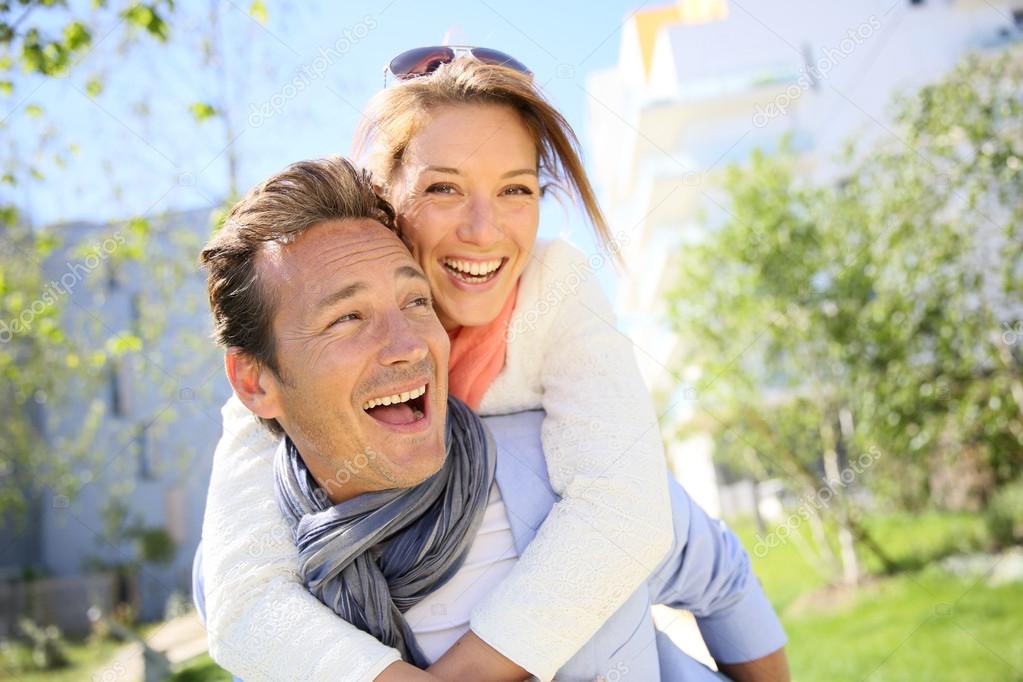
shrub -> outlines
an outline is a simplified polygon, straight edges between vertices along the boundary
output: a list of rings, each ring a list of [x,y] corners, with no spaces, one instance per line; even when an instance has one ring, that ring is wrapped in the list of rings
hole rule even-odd
[[[1002,545],[1009,545],[1023,542],[1023,477],[1000,488],[990,500],[985,513],[985,520],[994,540]]]
[[[24,618],[19,621],[19,628],[31,645],[31,663],[37,670],[51,670],[67,666],[69,662],[65,649],[63,637],[59,629],[54,625],[40,626],[30,619]]]

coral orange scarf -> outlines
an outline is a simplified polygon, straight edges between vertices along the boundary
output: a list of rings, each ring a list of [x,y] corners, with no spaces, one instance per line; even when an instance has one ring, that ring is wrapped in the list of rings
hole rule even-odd
[[[504,366],[507,352],[507,331],[516,303],[518,287],[517,281],[498,316],[488,324],[475,327],[460,327],[449,332],[450,343],[449,376],[449,393],[460,399],[474,410],[478,409],[483,397]]]

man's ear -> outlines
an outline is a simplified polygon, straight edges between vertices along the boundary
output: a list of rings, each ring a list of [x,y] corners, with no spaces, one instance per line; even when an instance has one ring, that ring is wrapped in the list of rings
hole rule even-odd
[[[241,402],[257,416],[266,419],[275,419],[282,415],[280,400],[279,382],[270,369],[262,365],[249,354],[236,347],[230,347],[225,356],[225,368],[228,379]]]

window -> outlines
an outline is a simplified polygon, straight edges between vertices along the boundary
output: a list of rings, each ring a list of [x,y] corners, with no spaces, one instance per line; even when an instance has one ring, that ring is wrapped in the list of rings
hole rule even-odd
[[[180,485],[167,490],[165,497],[165,516],[166,520],[165,529],[176,545],[183,545],[187,540],[187,511],[188,507],[184,489]]]
[[[121,265],[113,258],[106,259],[106,288],[108,294],[115,292],[119,287],[122,281]]]
[[[120,359],[112,359],[108,366],[108,387],[110,398],[110,406],[111,412],[114,417],[124,417],[127,413],[126,397],[123,382],[123,367]]]
[[[808,43],[803,43],[801,50],[804,64],[803,71],[808,76],[811,89],[816,90],[820,90],[820,84],[818,78],[818,73],[814,59],[812,46]]]
[[[132,333],[137,337],[141,338],[142,334],[142,295],[137,292],[131,295],[130,304],[130,316],[132,329]]]
[[[145,481],[157,479],[155,465],[154,454],[151,441],[151,434],[148,425],[143,423],[138,425],[136,429],[135,442],[137,454],[138,467],[137,474],[139,479]]]

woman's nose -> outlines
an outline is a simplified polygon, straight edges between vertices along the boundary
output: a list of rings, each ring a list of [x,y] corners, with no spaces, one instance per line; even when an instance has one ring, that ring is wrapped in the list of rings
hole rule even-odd
[[[498,221],[498,214],[491,200],[485,197],[476,197],[469,200],[468,213],[458,229],[458,237],[462,241],[484,249],[498,242],[502,238],[503,234]]]

